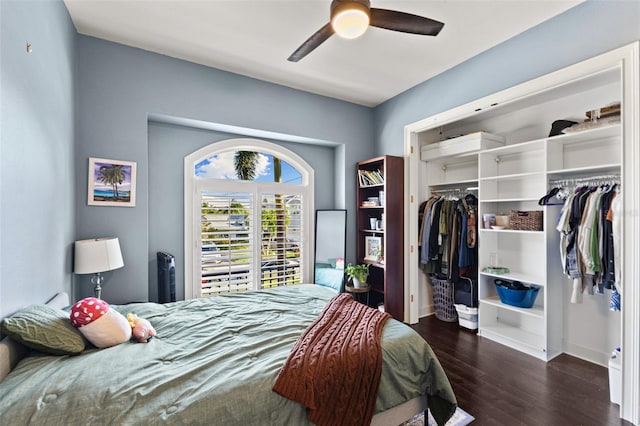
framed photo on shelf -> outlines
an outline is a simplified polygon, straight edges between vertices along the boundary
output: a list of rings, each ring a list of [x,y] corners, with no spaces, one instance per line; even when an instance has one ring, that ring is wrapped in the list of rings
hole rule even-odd
[[[365,251],[364,260],[377,261],[382,254],[382,238],[375,236],[365,236]]]
[[[89,157],[88,186],[88,205],[103,206],[120,206],[135,207],[136,183],[136,162],[105,159]]]

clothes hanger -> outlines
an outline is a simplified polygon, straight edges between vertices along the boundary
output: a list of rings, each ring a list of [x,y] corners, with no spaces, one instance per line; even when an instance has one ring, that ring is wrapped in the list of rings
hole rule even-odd
[[[550,202],[551,199],[558,194],[561,188],[559,187],[554,187],[544,196],[538,201],[539,206],[550,205],[555,205],[564,204],[562,203],[554,203]]]

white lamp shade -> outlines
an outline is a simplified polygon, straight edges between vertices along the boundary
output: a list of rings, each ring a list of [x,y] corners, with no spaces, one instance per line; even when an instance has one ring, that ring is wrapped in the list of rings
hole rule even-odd
[[[118,237],[114,238],[100,238],[75,241],[75,251],[74,272],[77,274],[88,274],[108,271],[120,268],[124,266]]]

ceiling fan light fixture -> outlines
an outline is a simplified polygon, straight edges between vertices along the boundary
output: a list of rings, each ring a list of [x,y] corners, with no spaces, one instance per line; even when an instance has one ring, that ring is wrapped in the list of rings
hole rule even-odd
[[[333,11],[331,20],[331,24],[336,34],[345,39],[354,39],[364,34],[369,25],[369,9],[361,3],[353,2],[349,2],[339,5],[342,7],[336,7]]]
[[[432,36],[437,36],[445,23],[428,18],[400,11],[374,8],[370,8],[370,0],[332,0],[330,7],[330,22],[326,23],[293,52],[286,60],[293,62],[298,62],[323,43],[334,34],[347,39],[357,38],[366,32],[368,26],[405,33]]]

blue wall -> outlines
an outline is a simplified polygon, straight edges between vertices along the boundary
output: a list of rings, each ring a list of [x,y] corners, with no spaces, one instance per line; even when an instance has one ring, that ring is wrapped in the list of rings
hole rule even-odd
[[[172,120],[188,119],[238,129],[235,137],[248,130],[272,132],[283,135],[283,139],[312,139],[339,146],[335,150],[344,170],[338,170],[338,185],[344,189],[343,198],[336,201],[335,208],[351,208],[349,231],[355,233],[354,212],[355,186],[355,162],[374,155],[372,109],[288,88],[90,37],[79,35],[77,40],[78,76],[78,106],[77,127],[78,147],[74,156],[80,170],[76,178],[77,208],[77,238],[120,236],[125,267],[108,274],[103,294],[106,300],[116,303],[149,299],[151,255],[167,247],[151,246],[151,234],[165,231],[151,220],[155,208],[150,202],[150,149],[148,117],[168,117]],[[87,169],[89,156],[138,162],[137,205],[131,208],[86,206]],[[88,278],[80,276],[77,281],[81,297],[92,294]],[[316,191],[335,191],[316,181]]]
[[[74,130],[75,30],[62,1],[17,1],[1,0],[0,5],[0,247],[0,318],[23,306],[36,302],[44,302],[57,291],[70,291],[72,244],[74,240],[74,208],[76,199],[74,175]],[[26,51],[27,42],[32,44],[32,54]]]
[[[428,80],[376,107],[374,111],[377,149],[379,153],[403,155],[404,126],[425,118],[565,67],[640,39],[640,0],[622,1],[588,1],[577,6],[433,78]]]
[[[176,296],[179,301],[184,297],[184,181],[184,157],[200,148],[222,140],[237,138],[237,135],[209,130],[163,123],[151,122],[148,130],[149,200],[149,246],[148,260],[149,272],[149,295],[151,300],[157,300],[157,284],[156,251],[164,251],[173,254],[176,259]],[[330,146],[287,142],[275,140],[263,139],[283,146],[306,160],[314,170],[316,186],[315,201],[315,209],[327,209],[334,208],[334,190],[336,175],[335,148]],[[344,182],[340,182],[339,186],[344,186]]]

